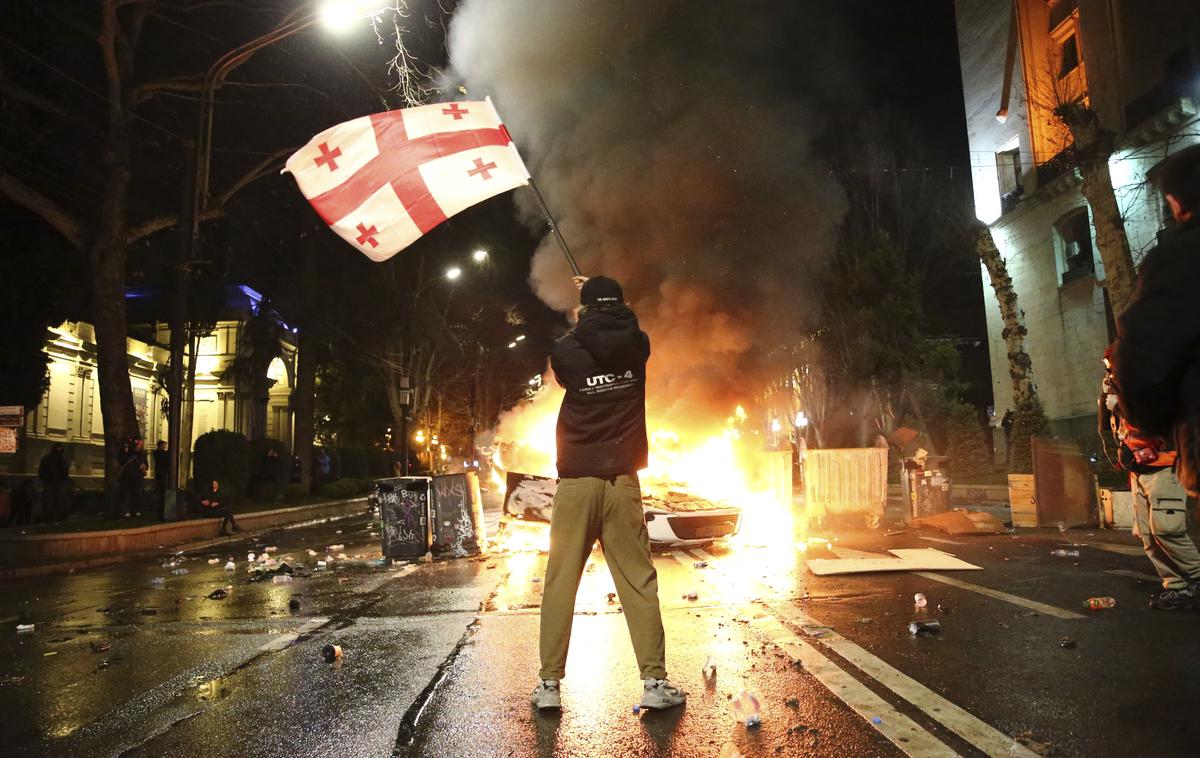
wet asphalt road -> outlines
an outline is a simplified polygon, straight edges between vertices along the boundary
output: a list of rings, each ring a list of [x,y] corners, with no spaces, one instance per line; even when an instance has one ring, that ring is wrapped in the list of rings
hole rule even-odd
[[[613,587],[599,550],[580,588],[562,714],[536,715],[527,701],[537,670],[537,626],[544,557],[532,553],[379,568],[372,521],[365,515],[281,531],[184,555],[188,575],[173,576],[160,559],[0,584],[0,737],[11,755],[480,756],[715,756],[730,742],[745,755],[1200,755],[1199,614],[1152,612],[1144,604],[1154,587],[1128,533],[1037,531],[982,537],[840,531],[831,547],[812,542],[806,555],[788,544],[765,547],[737,544],[656,554],[671,676],[690,693],[685,709],[633,715],[640,688],[622,613],[606,597]],[[805,571],[805,558],[934,546],[982,567],[983,571],[817,577]],[[337,543],[348,558],[289,584],[249,583],[245,553],[271,546],[310,568]],[[747,729],[730,716],[729,699],[744,687],[757,693],[765,705],[761,727]],[[924,593],[942,634],[914,639],[908,632],[914,592]],[[1089,614],[1081,601],[1095,594],[1116,597],[1116,608]],[[1084,543],[1077,559],[1049,555],[1063,540]],[[329,642],[343,647],[344,659],[328,665],[320,651]],[[705,680],[700,670],[710,656],[718,668],[715,680]],[[22,616],[38,625],[31,635],[14,632]],[[205,595],[231,584],[229,598],[209,601]],[[232,555],[238,570],[227,574],[222,565]]]

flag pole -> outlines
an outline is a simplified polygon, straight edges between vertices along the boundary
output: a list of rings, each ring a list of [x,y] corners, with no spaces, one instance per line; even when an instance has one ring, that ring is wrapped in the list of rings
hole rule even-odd
[[[582,276],[581,272],[576,262],[543,197],[532,177],[529,177],[529,186],[533,193],[547,219],[549,227],[555,236],[570,267],[574,277]]]
[[[512,138],[494,106],[490,96],[486,96],[485,101],[495,116],[509,142],[509,146],[525,171],[529,186],[533,193],[547,220],[549,227],[558,242],[574,276],[578,277],[582,274],[559,228],[550,211],[546,202],[519,153]]]

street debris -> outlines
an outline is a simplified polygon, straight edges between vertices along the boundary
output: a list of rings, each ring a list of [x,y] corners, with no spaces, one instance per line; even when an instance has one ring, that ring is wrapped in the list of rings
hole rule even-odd
[[[190,572],[188,569],[183,567],[179,567],[172,570],[172,574],[177,576],[186,575]]]
[[[1096,611],[1113,608],[1116,604],[1116,600],[1108,596],[1103,597],[1092,597],[1082,603],[1088,610]]]
[[[900,529],[898,530],[893,530],[885,532],[885,537],[889,537],[898,536],[906,533],[908,531],[904,529]]]
[[[941,633],[940,621],[934,620],[917,620],[909,623],[908,627],[910,635],[919,637],[930,636]]]
[[[820,639],[831,635],[833,632],[832,628],[827,626],[812,624],[806,624],[801,627],[804,632],[810,636]]]
[[[35,631],[35,624],[31,623],[26,624],[18,624],[16,628],[17,633],[29,633]]]
[[[705,561],[698,561],[694,563],[694,568],[698,569],[703,568],[707,568],[709,564]]]
[[[1059,641],[1059,646],[1064,649],[1075,649],[1077,646],[1076,641],[1068,637],[1062,637]]]
[[[344,544],[332,544],[327,547],[327,552],[332,553],[337,552],[344,551]]]
[[[207,563],[210,565],[214,565],[220,562],[219,558],[213,558],[207,559]]]
[[[1030,731],[1025,731],[1014,735],[1013,746],[1014,748],[1013,752],[1017,752],[1015,748],[1018,744],[1039,755],[1044,756],[1049,756],[1055,754],[1055,748],[1048,740],[1044,740],[1037,737]]]
[[[44,657],[48,657],[55,656],[59,654],[59,651],[55,650],[56,651],[49,651],[43,652],[42,656]]]
[[[282,584],[283,583],[289,583],[293,582],[293,578],[291,574],[280,573],[272,577],[272,583]]]
[[[761,726],[761,705],[757,696],[753,693],[743,689],[733,699],[731,703],[731,709],[736,720],[742,723],[748,728]]]
[[[289,610],[293,612],[299,611],[301,607],[301,603],[296,597],[292,597],[289,601]]]
[[[1080,550],[1073,550],[1057,549],[1050,552],[1050,554],[1055,557],[1080,557]]]
[[[251,562],[255,562],[257,555],[253,552],[249,552],[247,555],[247,561]]]
[[[222,600],[228,598],[229,592],[223,588],[218,588],[207,595],[207,598],[211,600]]]
[[[1060,520],[1056,522],[1056,527],[1060,533],[1065,533],[1068,527],[1065,522]]]
[[[951,606],[946,605],[942,604],[937,604],[937,611],[944,614],[950,614],[953,610]]]
[[[965,562],[947,553],[931,548],[920,549],[894,549],[887,551],[895,557],[884,556],[856,558],[822,559],[811,559],[806,562],[808,569],[817,576],[889,571],[934,571],[957,570],[982,570],[982,567]]]
[[[877,716],[875,716],[871,718],[871,723],[875,725],[878,725],[882,724],[882,718]]]
[[[322,656],[327,663],[332,663],[343,658],[343,653],[342,649],[339,645],[327,644],[322,649]]]
[[[785,700],[785,704],[789,707],[794,709],[798,709],[799,705],[799,700],[795,697],[790,697]]]
[[[142,608],[140,611],[141,615],[147,616],[156,615],[158,614],[158,610],[155,608]]]
[[[224,567],[224,571],[232,571],[236,570],[236,564],[231,560],[226,563]]]
[[[101,653],[109,651],[111,648],[111,644],[107,642],[95,641],[88,644],[92,653]]]
[[[615,592],[607,593],[607,601],[609,605],[614,604],[617,596]]]
[[[288,563],[280,563],[270,568],[265,564],[251,568],[252,574],[249,580],[251,582],[258,582],[270,579],[274,581],[281,576],[286,576],[289,578],[282,581],[290,581],[295,571]]]
[[[942,513],[924,517],[912,518],[911,523],[914,527],[935,529],[951,535],[992,534],[1000,534],[1006,531],[1004,524],[991,514],[980,512],[961,510],[953,510]]]
[[[682,598],[693,601],[698,599],[698,592],[693,589],[684,594]]]
[[[717,669],[716,665],[713,661],[711,656],[707,656],[702,671],[702,676],[707,682],[715,679]]]
[[[433,563],[433,556],[431,552],[426,552],[420,559],[421,563]]]
[[[165,584],[165,577],[153,577],[150,581],[151,586],[161,586]]]
[[[542,579],[541,577],[532,577],[530,581],[533,583],[539,583],[543,580]]]
[[[914,604],[915,608],[919,610],[927,607],[927,600],[923,593],[916,593],[914,596]]]

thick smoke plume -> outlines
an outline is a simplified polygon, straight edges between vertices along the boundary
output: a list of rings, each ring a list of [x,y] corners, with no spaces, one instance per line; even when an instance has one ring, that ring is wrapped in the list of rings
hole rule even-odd
[[[629,0],[588,3],[565,0],[465,0],[456,11],[450,31],[452,74],[474,97],[493,96],[586,275],[604,274],[618,279],[653,343],[649,397],[651,415],[669,424],[692,427],[726,417],[734,405],[763,388],[765,354],[809,329],[811,286],[831,246],[834,228],[844,213],[844,197],[810,149],[811,138],[821,126],[822,105],[844,84],[827,40],[837,25],[794,2],[741,4]],[[578,302],[568,269],[553,239],[545,238],[534,256],[531,279],[537,294],[552,307],[566,312]],[[530,218],[539,217],[527,192],[517,194]]]

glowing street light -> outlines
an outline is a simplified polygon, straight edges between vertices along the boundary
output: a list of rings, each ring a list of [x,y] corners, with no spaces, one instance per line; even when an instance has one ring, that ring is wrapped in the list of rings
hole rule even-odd
[[[807,427],[809,420],[804,411],[798,411],[794,420],[794,425],[802,430]]]
[[[380,9],[381,0],[327,0],[318,8],[318,16],[321,23],[326,29],[334,33],[342,33],[346,31],[357,21]]]
[[[445,275],[448,280],[453,281],[459,279],[462,274],[462,268],[454,266],[446,270]]]
[[[483,249],[476,249],[472,254],[472,259],[477,263],[482,263],[487,260],[488,256],[488,252]]]
[[[525,340],[526,336],[522,334],[514,338],[514,342],[519,342]]]
[[[514,348],[517,346],[517,342],[513,341],[515,342],[510,342],[507,347],[510,349]]]

